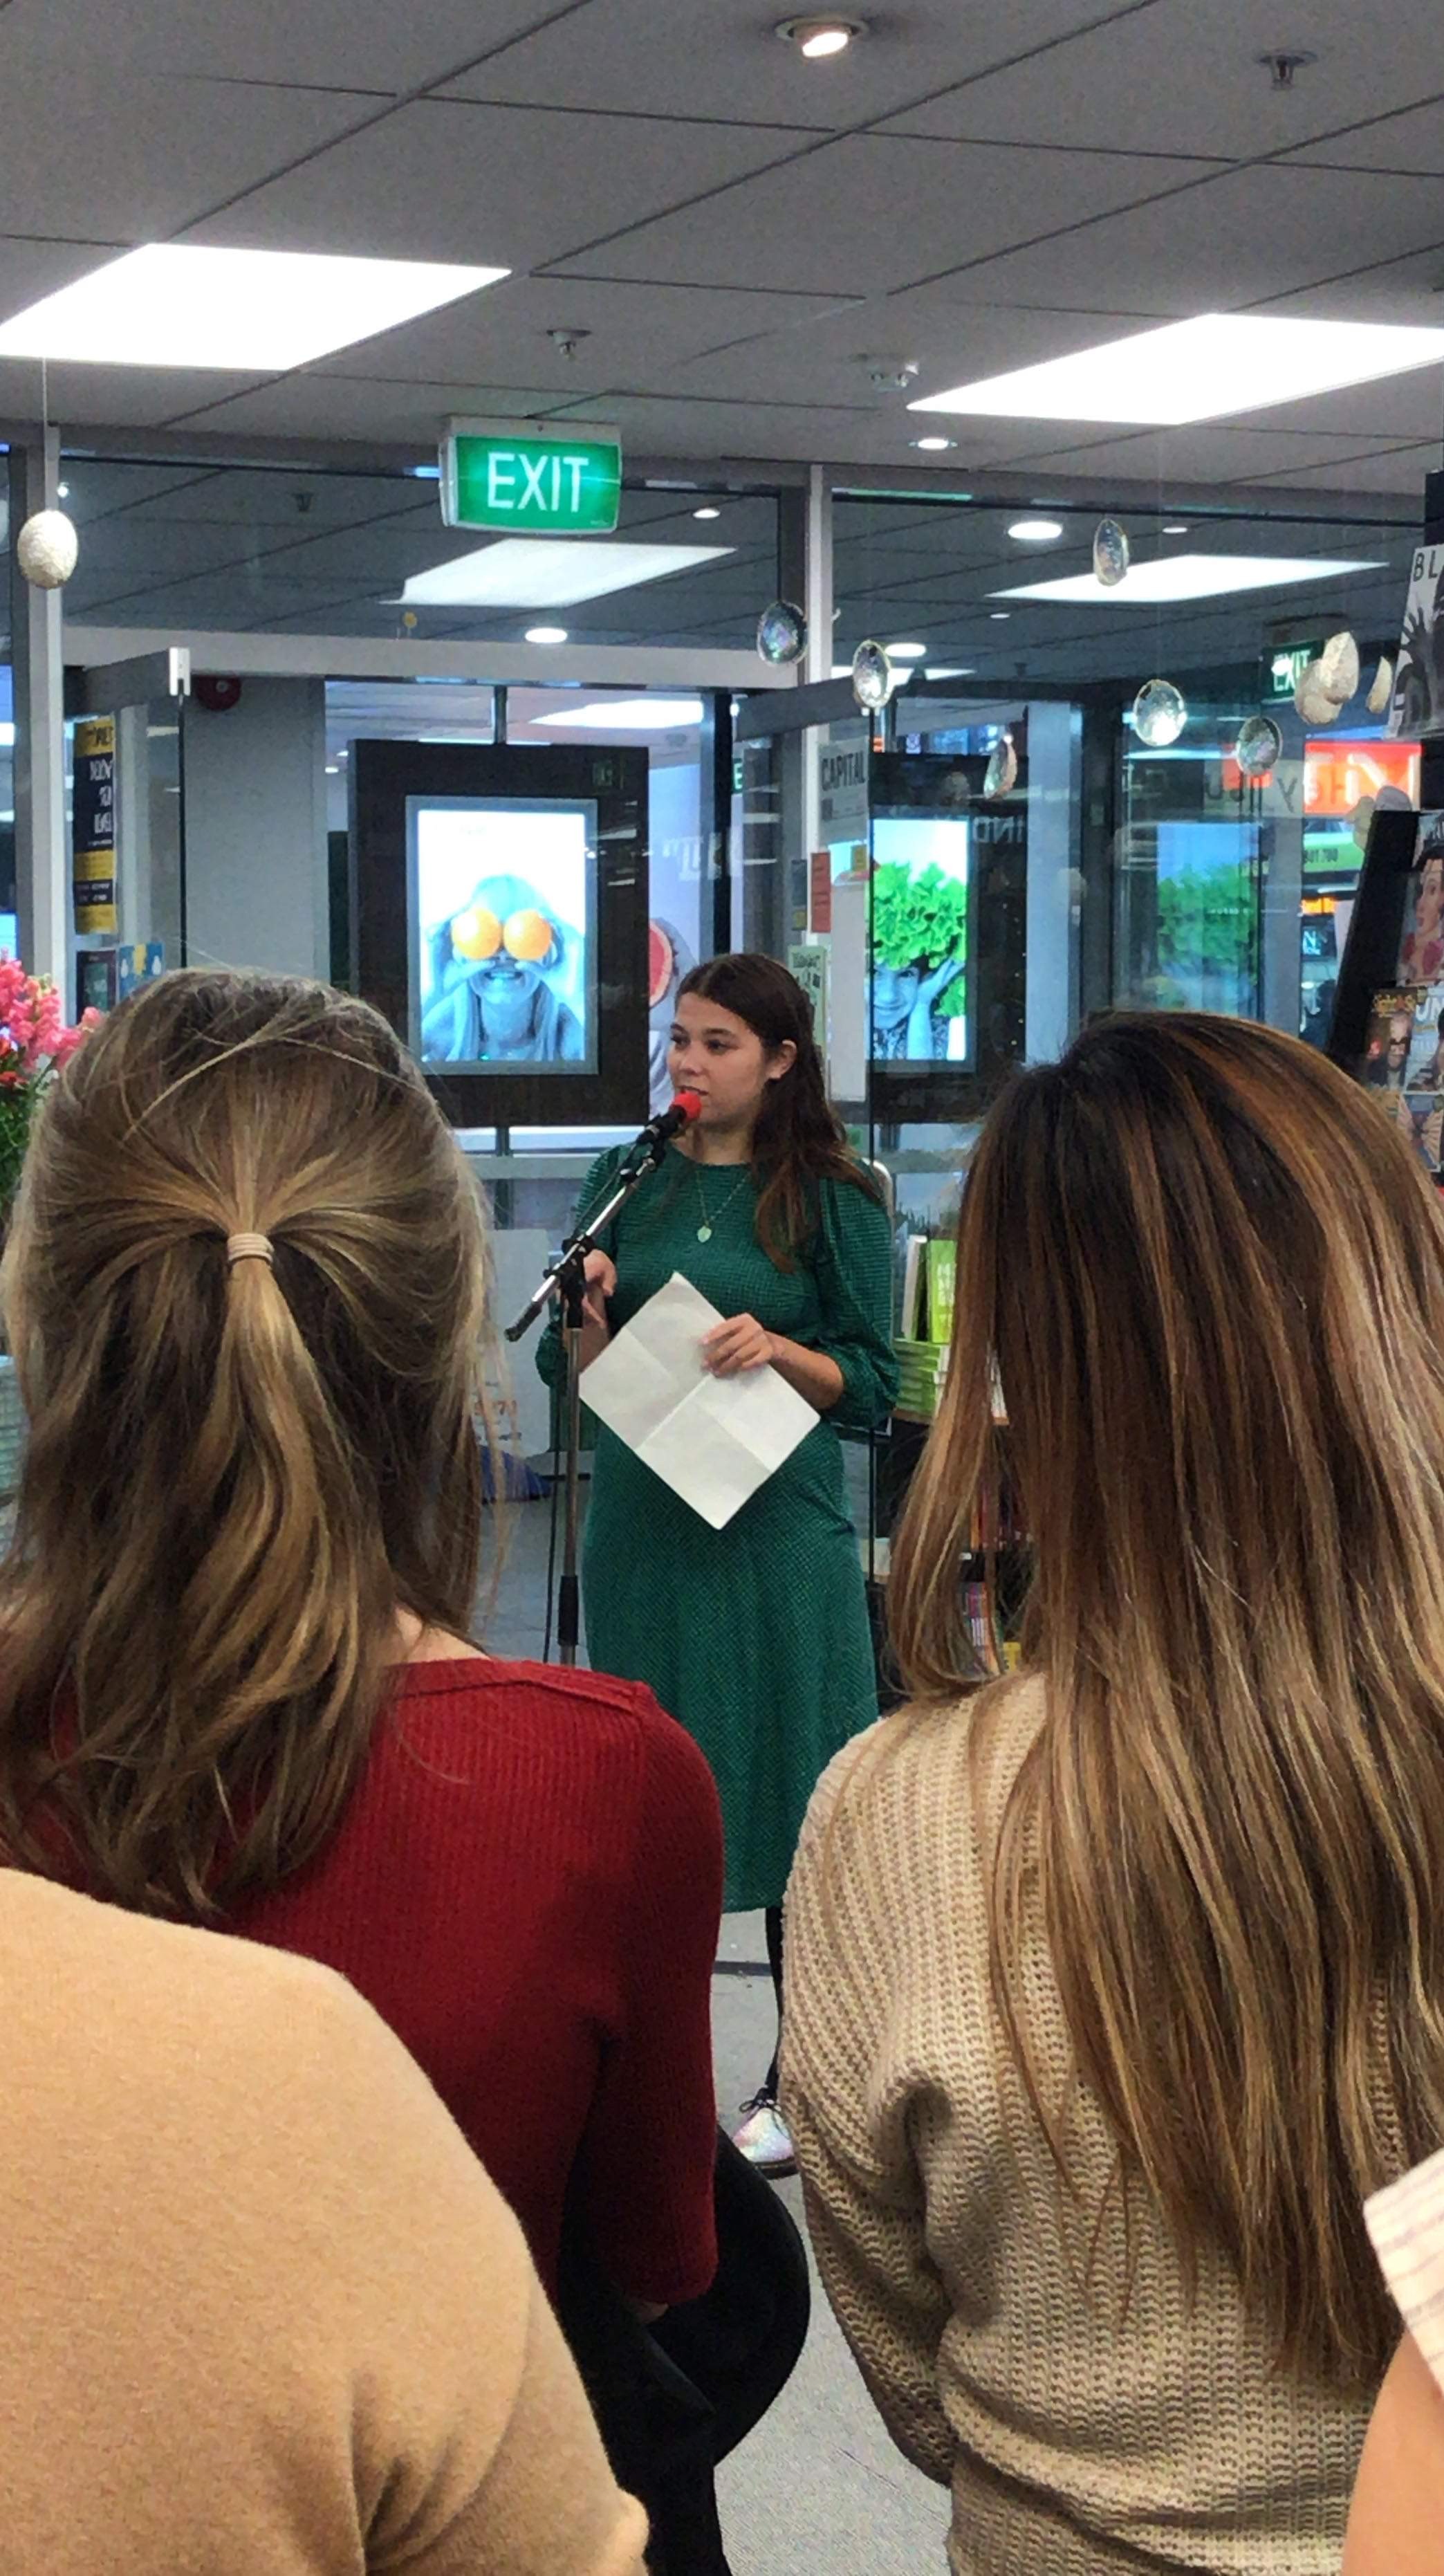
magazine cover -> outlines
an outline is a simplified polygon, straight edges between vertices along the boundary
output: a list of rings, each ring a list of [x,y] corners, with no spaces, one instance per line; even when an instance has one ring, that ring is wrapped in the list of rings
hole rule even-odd
[[[1416,834],[1413,872],[1411,877],[1397,971],[1399,984],[1432,984],[1444,977],[1444,813],[1428,812],[1420,815]]]
[[[1444,732],[1444,619],[1439,612],[1444,601],[1444,544],[1417,547],[1413,557],[1388,725],[1390,735],[1409,737]]]
[[[1400,986],[1375,994],[1369,1027],[1362,1079],[1367,1086],[1400,1093],[1404,1091],[1418,1007],[1427,995],[1423,986]]]
[[[1408,1092],[1400,1096],[1397,1117],[1401,1131],[1417,1153],[1429,1172],[1437,1179],[1441,1169],[1441,1142],[1444,1138],[1444,1095]]]

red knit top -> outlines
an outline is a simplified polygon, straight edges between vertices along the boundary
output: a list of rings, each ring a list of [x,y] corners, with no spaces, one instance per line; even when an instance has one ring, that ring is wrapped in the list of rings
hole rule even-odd
[[[716,2269],[713,2191],[716,2133],[710,2038],[710,1984],[720,1917],[723,1841],[714,1779],[695,1743],[639,1685],[530,1664],[461,1659],[402,1666],[368,1764],[336,1831],[314,1862],[233,1916],[233,1931],[338,1969],[373,2005],[419,2062],[521,2221],[543,2279],[554,2292],[564,2196],[576,2165],[600,2264],[617,2287],[636,2299],[674,2304],[702,2293]]]

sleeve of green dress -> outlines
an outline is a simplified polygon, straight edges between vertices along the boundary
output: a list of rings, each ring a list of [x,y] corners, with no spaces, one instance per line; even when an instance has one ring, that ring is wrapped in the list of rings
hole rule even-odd
[[[621,1164],[624,1149],[612,1148],[597,1158],[587,1176],[573,1211],[573,1230],[609,1193]],[[555,1390],[562,1377],[562,1352],[560,1318],[554,1301],[551,1315],[536,1348],[536,1364],[542,1380]]]
[[[893,1303],[892,1227],[886,1208],[859,1187],[827,1180],[821,1187],[819,1231],[811,1255],[821,1308],[821,1323],[813,1346],[834,1360],[843,1375],[843,1395],[826,1417],[840,1429],[867,1431],[880,1427],[891,1413],[898,1391],[898,1364],[892,1337]]]

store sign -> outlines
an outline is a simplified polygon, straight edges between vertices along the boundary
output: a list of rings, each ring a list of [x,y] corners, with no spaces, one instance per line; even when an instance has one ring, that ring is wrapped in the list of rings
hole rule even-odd
[[[847,724],[819,737],[816,748],[819,840],[830,847],[843,843],[866,843],[869,831],[869,739],[866,724]]]
[[[1275,700],[1292,699],[1306,667],[1322,653],[1324,638],[1274,650],[1269,663],[1269,695]]]
[[[1363,796],[1376,796],[1386,787],[1397,789],[1417,808],[1421,794],[1421,745],[1394,740],[1354,742],[1310,738],[1305,745],[1304,778],[1304,808],[1309,818],[1351,817]]]
[[[72,841],[75,926],[78,934],[114,933],[118,926],[116,895],[116,800],[115,719],[105,717],[82,720],[76,724],[73,751]]]
[[[440,448],[440,486],[444,522],[449,526],[548,535],[612,533],[618,524],[621,484],[620,434],[588,424],[584,434],[535,432],[512,425],[458,420],[451,424]]]

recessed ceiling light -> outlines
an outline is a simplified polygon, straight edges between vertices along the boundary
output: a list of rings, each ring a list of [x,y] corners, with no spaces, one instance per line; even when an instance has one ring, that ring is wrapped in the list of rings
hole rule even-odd
[[[775,30],[778,37],[794,45],[809,60],[823,59],[843,53],[857,39],[866,33],[865,22],[856,19],[837,16],[795,18],[779,23]]]
[[[80,363],[164,366],[269,373],[289,370],[448,304],[506,277],[504,268],[169,244],[145,246],[93,271],[0,324],[0,354]]]
[[[942,681],[957,677],[974,675],[975,666],[927,666],[923,676],[930,681]]]
[[[569,607],[678,572],[716,562],[734,549],[704,546],[551,539],[505,538],[407,578],[400,604],[419,606],[477,606],[527,609]]]
[[[57,486],[57,497],[62,501],[68,499],[70,495],[70,485],[65,482],[59,482]]]
[[[955,441],[941,434],[921,435],[908,443],[922,452],[942,452],[954,449],[956,445]]]
[[[1174,523],[1164,523],[1162,530],[1163,535],[1175,536],[1189,533],[1189,523]]]
[[[656,697],[593,702],[576,709],[554,710],[530,720],[537,725],[556,725],[574,728],[643,731],[666,731],[700,725],[705,714],[701,697]]]
[[[1202,554],[1189,553],[1131,565],[1123,580],[1110,589],[1101,588],[1092,572],[995,592],[995,596],[1108,605],[1133,603],[1145,607],[1343,577],[1367,570],[1387,568],[1379,561]]]
[[[1008,611],[995,611],[990,613],[992,622],[1005,622],[1012,613]],[[1015,593],[1003,595],[1019,595]]]
[[[1214,313],[915,400],[910,409],[1021,418],[1175,426],[1245,412],[1411,371],[1444,358],[1444,329]]]
[[[525,642],[539,646],[551,646],[565,644],[568,639],[568,630],[559,626],[539,625],[526,629]]]
[[[326,775],[339,775],[339,766],[336,764],[326,764]]]
[[[924,659],[927,647],[923,641],[891,641],[884,647],[892,661],[920,661]]]
[[[720,511],[718,507],[709,505],[697,508],[693,511],[692,515],[695,520],[706,522],[715,521],[720,517]]]
[[[1037,517],[1021,519],[1009,525],[1007,532],[1009,538],[1021,543],[1051,543],[1064,535],[1063,524],[1051,518]]]

